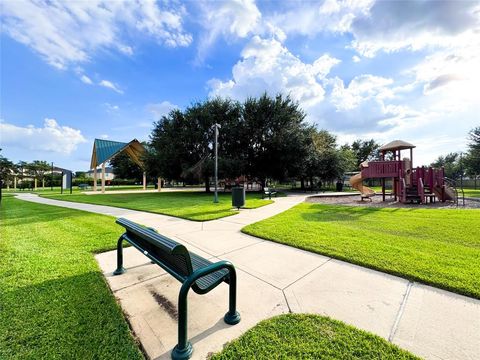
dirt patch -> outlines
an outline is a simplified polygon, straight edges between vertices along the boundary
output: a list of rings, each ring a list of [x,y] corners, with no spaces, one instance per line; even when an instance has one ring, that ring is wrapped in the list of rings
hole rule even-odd
[[[448,209],[457,208],[457,204],[450,202],[443,203],[438,201],[434,203],[423,204],[401,203],[388,196],[386,198],[386,202],[382,201],[382,195],[376,195],[370,198],[373,201],[367,200],[361,201],[360,195],[340,196],[342,197],[328,196],[323,195],[321,196],[313,196],[309,197],[304,201],[311,203],[320,203],[338,205],[354,206],[394,208],[429,208]],[[480,201],[465,199],[465,206],[463,206],[462,200],[459,200],[458,208],[480,209]]]
[[[152,287],[151,285],[147,287],[150,293],[160,307],[162,307],[168,314],[172,319],[177,320],[178,320],[178,311],[176,305],[169,300],[164,296],[156,291],[153,286]]]

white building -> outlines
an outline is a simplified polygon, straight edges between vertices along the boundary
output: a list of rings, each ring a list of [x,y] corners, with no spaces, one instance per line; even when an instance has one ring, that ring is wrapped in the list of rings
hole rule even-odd
[[[115,176],[111,167],[106,167],[105,170],[105,180],[112,180],[116,177]],[[94,170],[90,170],[86,172],[86,177],[90,178],[94,178]],[[101,168],[97,168],[97,178],[101,178],[101,172],[102,172]]]

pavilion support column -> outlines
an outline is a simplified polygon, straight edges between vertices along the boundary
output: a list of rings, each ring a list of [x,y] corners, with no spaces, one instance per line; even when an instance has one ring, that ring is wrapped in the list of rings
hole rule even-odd
[[[17,176],[14,176],[14,190],[18,189],[17,188]]]
[[[146,190],[146,172],[143,172],[143,190]]]
[[[97,167],[96,167],[92,170],[94,170],[94,179],[93,190],[96,191],[97,191]]]
[[[157,191],[159,192],[161,191],[161,187],[162,183],[161,185],[162,180],[161,177],[158,177],[157,180]]]
[[[36,192],[37,188],[37,178],[34,178],[34,189]]]
[[[105,163],[106,162],[102,163],[102,170],[101,187],[101,192],[104,193],[105,191]]]

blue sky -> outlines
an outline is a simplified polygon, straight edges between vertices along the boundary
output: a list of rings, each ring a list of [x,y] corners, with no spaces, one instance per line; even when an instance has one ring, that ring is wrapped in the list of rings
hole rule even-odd
[[[465,150],[467,130],[479,125],[480,37],[480,3],[472,1],[308,1],[179,1],[38,1],[6,0],[1,3],[1,43],[0,144],[3,154],[14,161],[44,159],[74,170],[88,170],[94,137],[127,142],[132,139],[147,140],[154,121],[174,107],[183,108],[193,101],[215,96],[229,97],[240,100],[266,92],[290,94],[306,112],[308,121],[334,132],[341,144],[359,138],[374,138],[382,144],[398,138],[417,144],[415,159],[427,164],[442,153]]]

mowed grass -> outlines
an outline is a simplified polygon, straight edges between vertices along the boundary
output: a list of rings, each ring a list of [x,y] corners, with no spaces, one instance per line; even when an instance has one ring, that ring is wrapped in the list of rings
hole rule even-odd
[[[480,298],[480,210],[415,209],[356,207],[303,203],[285,212],[270,218],[245,227],[242,231],[252,235],[350,262],[476,298]]]
[[[115,248],[116,241],[122,230],[114,223],[114,218],[68,209],[25,202],[11,197],[5,197],[0,208],[1,221],[0,254],[0,359],[144,359],[130,333],[128,326],[96,263],[93,253]]]
[[[464,189],[464,193],[465,197],[480,198],[480,189]]]
[[[81,195],[73,194],[48,196],[48,198],[69,201],[118,207],[135,210],[145,211],[178,217],[196,221],[207,221],[233,215],[239,212],[232,210],[231,199],[231,193],[219,193],[219,203],[213,203],[213,194],[208,194],[203,192],[179,191],[177,192],[171,192],[127,194],[111,194]],[[245,208],[255,208],[270,204],[273,201],[266,199],[261,199],[261,194],[257,193],[247,193]]]
[[[212,356],[211,360],[244,359],[271,360],[276,359],[366,359],[399,360],[414,359],[418,358],[377,336],[355,328],[329,318],[315,315],[297,314],[287,314],[278,316],[261,322],[234,341],[228,344],[223,351]]]

